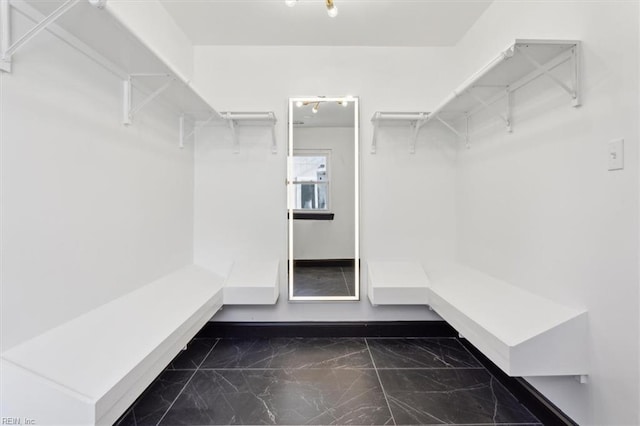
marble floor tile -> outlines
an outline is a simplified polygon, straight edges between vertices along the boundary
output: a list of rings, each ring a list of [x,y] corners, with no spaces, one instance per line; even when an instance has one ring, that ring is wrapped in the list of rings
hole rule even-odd
[[[306,266],[302,267],[296,267],[294,271],[294,296],[346,296],[353,295],[354,290],[348,286],[343,268],[339,267],[311,267]]]
[[[376,425],[393,424],[375,370],[346,369],[274,370],[236,369],[232,370],[210,370],[198,371],[162,421],[163,425],[277,424],[282,425]]]
[[[537,419],[508,392],[496,379],[483,369],[405,369],[401,370],[385,369],[378,371],[392,411],[396,424],[414,425],[437,424],[504,424],[537,423]]]
[[[200,338],[196,338],[191,340],[187,346],[187,349],[180,352],[172,361],[166,369],[175,370],[189,369],[193,370],[197,369],[216,343],[218,339]]]
[[[368,338],[367,340],[376,368],[482,368],[481,364],[467,351],[457,339],[453,338],[402,339],[390,339],[386,338],[374,339]]]
[[[116,426],[139,426],[156,425],[193,375],[194,371],[182,370],[177,371],[165,370],[160,375],[149,387],[120,420],[116,422]]]
[[[274,339],[221,339],[201,365],[201,369],[239,368],[285,368],[290,369],[313,368],[374,368],[364,339],[360,338],[276,338]]]

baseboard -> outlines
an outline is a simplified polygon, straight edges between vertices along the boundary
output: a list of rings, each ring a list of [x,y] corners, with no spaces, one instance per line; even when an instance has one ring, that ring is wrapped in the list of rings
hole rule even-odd
[[[578,426],[578,423],[575,422],[525,380],[520,377],[510,377],[485,356],[474,346],[467,339],[458,339],[478,360],[483,366],[525,406],[545,425],[564,426]]]
[[[208,322],[195,337],[222,338],[236,337],[240,338],[263,337],[269,338],[284,337],[457,337],[455,330],[444,321],[378,321],[374,322]]]
[[[353,267],[355,263],[355,259],[299,259],[294,261],[294,267]]]
[[[208,322],[195,337],[204,338],[240,338],[315,337],[415,337],[436,338],[457,337],[458,333],[445,321],[376,321],[374,322]],[[474,355],[483,366],[545,425],[555,425],[578,426],[575,422],[522,378],[509,376],[505,373],[465,339],[458,340]]]

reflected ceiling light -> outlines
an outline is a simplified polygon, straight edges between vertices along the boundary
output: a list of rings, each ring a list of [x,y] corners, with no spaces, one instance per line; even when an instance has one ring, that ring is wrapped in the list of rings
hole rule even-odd
[[[326,2],[327,12],[330,17],[336,17],[338,13],[338,10],[333,1],[334,0],[326,0]]]
[[[296,5],[297,1],[298,0],[285,0],[285,4],[290,7],[292,7]]]
[[[325,101],[311,101],[313,102],[305,101],[297,101],[295,105],[297,106],[295,107],[301,107],[311,105],[313,105],[311,110],[314,114],[318,113],[319,109],[320,103]],[[352,100],[350,96],[347,99],[336,101],[337,103],[338,104],[344,107],[348,107],[349,105],[350,100]],[[312,118],[310,117],[305,117],[308,118]]]

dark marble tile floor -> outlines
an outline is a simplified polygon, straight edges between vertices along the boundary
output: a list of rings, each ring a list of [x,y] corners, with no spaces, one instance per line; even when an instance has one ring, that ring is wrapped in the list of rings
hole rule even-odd
[[[353,266],[349,267],[331,266],[317,266],[313,267],[307,266],[296,266],[294,270],[294,296],[353,296],[355,291],[355,270]]]
[[[522,405],[454,338],[314,338],[216,339],[196,338],[178,355],[116,424],[122,426],[167,425],[416,425],[454,424],[475,425],[541,425],[539,421]]]

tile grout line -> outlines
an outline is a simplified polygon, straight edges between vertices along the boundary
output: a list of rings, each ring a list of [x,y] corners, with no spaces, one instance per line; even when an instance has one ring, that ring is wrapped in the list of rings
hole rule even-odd
[[[344,268],[340,267],[340,268],[345,286],[347,290],[348,295],[351,296],[351,290],[348,284],[344,270]]]
[[[203,358],[201,362],[197,366],[193,373],[180,391],[177,395],[173,400],[170,405],[156,424],[156,426],[159,426],[162,421],[166,416],[180,396],[182,395],[184,391],[200,368],[204,362],[209,356],[213,350],[217,345],[221,339],[219,337],[212,347]]]
[[[392,410],[390,406],[389,401],[377,368],[371,351],[368,343],[368,339],[364,338],[365,343],[372,362],[374,368],[373,368],[375,372],[381,387],[391,418],[393,425],[397,425]]]
[[[460,337],[455,338],[464,349],[481,367],[481,369],[485,370],[491,379],[497,381],[497,383],[505,387],[501,383],[488,368],[485,367],[483,363],[479,361],[479,360],[465,345],[460,342]],[[530,409],[517,398],[507,389],[508,391],[527,412],[535,419],[539,420],[537,416],[532,413]],[[526,422],[525,425],[529,425]]]

